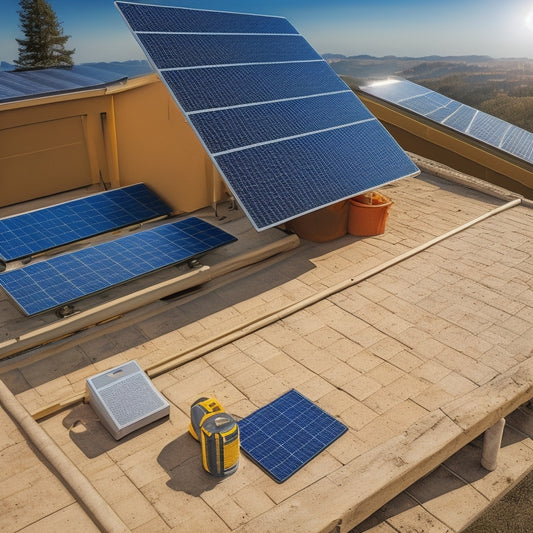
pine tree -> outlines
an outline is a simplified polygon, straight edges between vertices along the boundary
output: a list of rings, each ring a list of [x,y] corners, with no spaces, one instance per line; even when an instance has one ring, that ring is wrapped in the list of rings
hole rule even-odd
[[[20,25],[25,37],[24,39],[16,39],[19,46],[19,56],[15,63],[18,70],[23,70],[43,68],[72,66],[74,63],[72,57],[75,51],[66,49],[65,45],[70,36],[63,35],[62,26],[50,4],[45,0],[19,0],[20,9],[19,11]]]

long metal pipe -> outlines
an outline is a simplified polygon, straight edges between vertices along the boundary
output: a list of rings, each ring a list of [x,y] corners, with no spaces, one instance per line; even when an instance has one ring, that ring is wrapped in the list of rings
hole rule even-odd
[[[152,378],[162,374],[245,336],[299,311],[332,295],[355,285],[387,269],[472,226],[490,217],[521,204],[521,199],[517,198],[435,238],[357,276],[343,281],[298,302],[266,314],[262,317],[242,323],[198,344],[194,347],[177,355],[172,356],[144,368],[148,375]],[[33,417],[38,420],[84,400],[83,394],[79,394],[64,401],[47,406],[33,413]]]
[[[287,306],[262,318],[247,322],[204,342],[187,352],[166,359],[152,365],[145,370],[152,377],[159,375],[222,346],[269,325],[352,286],[357,284],[389,268],[466,229],[492,216],[521,204],[521,198],[513,200],[486,213],[469,222],[464,224],[371,269],[357,276],[343,281],[319,292],[296,303]]]

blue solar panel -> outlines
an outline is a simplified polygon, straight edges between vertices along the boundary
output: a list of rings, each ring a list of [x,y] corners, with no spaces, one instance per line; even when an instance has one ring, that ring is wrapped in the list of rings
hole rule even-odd
[[[32,315],[68,304],[78,299],[88,296],[163,268],[188,260],[223,245],[233,242],[236,238],[220,229],[195,217],[186,219],[129,235],[119,239],[69,253],[0,274],[0,285],[14,300],[25,314]]]
[[[360,87],[364,92],[368,92],[371,94],[379,94],[381,98],[391,102],[400,103],[408,102],[410,99],[420,97],[431,94],[432,91],[422,86],[403,80],[398,80],[394,80],[385,82],[378,82],[368,86]]]
[[[131,186],[115,189],[29,212],[0,219],[0,259],[5,262],[23,258],[34,254],[143,221],[169,214],[172,209],[167,205],[142,182]]]
[[[260,226],[267,227],[274,225],[279,219],[296,217],[311,210],[309,206],[334,203],[340,199],[350,198],[353,187],[362,190],[380,187],[383,176],[388,174],[391,165],[405,176],[412,169],[411,162],[403,157],[401,152],[397,152],[398,157],[392,159],[386,148],[388,139],[384,129],[373,120],[351,126],[323,131],[274,143],[258,145],[247,149],[222,154],[217,157],[218,165],[226,175],[232,175],[232,185],[236,195],[254,214],[256,223]],[[277,198],[275,202],[264,202],[264,198]],[[306,187],[302,188],[299,183],[305,183]]]
[[[529,162],[533,162],[533,135],[528,131],[513,127],[505,134],[504,138],[499,142],[502,149],[511,153]]]
[[[425,115],[433,111],[436,107],[439,108],[446,105],[448,102],[448,100],[444,101],[440,101],[432,96],[437,93],[435,93],[427,95],[415,97],[404,101],[406,107],[420,114]]]
[[[222,65],[230,63],[256,63],[276,61],[321,60],[319,55],[300,35],[283,35],[279,36],[265,35],[229,35],[151,34],[139,34],[139,40],[146,52],[153,60],[159,69],[214,65]]]
[[[238,422],[242,449],[252,459],[256,462],[278,482],[282,483],[348,430],[346,426],[317,406],[297,391],[293,389],[271,403],[261,408]]]
[[[108,70],[85,65],[76,65],[68,68],[56,68],[27,71],[12,71],[0,72],[0,102],[5,102],[45,96],[75,91],[91,89],[102,87],[125,80],[128,76]]]
[[[285,138],[328,129],[343,124],[350,124],[372,119],[372,115],[350,91],[340,93],[293,99],[267,104],[228,108],[214,111],[199,112],[189,116],[197,131],[201,134],[205,144],[213,154],[233,149],[262,143],[276,137]]]
[[[276,17],[115,2],[141,46],[203,143],[218,170],[256,228],[260,230],[280,224],[290,219],[403,177],[416,175],[419,171],[384,128],[364,107],[347,86],[286,19]],[[330,151],[332,138],[345,143],[334,151],[336,156],[340,151],[345,164],[341,178],[328,169],[338,169],[339,165]],[[365,137],[370,130],[381,145],[370,145]],[[297,160],[299,168],[291,177],[284,169],[294,167]],[[332,129],[345,129],[344,133],[327,135]],[[271,157],[284,157],[273,161]]]
[[[123,2],[116,2],[117,6],[122,13],[134,32],[182,32],[205,33],[213,32],[220,33],[254,33],[293,34],[298,33],[285,18],[273,16],[260,16],[236,13],[188,9]]]
[[[462,105],[458,102],[450,101],[447,104],[437,108],[425,115],[432,120],[441,123],[459,108]]]
[[[498,146],[501,141],[512,126],[508,123],[500,119],[484,113],[478,113],[474,118],[469,128],[468,133],[476,138],[485,142],[493,146]]]
[[[467,134],[476,113],[476,110],[467,106],[462,106],[456,110],[456,111],[443,121],[443,124],[456,130]]]
[[[533,133],[527,131],[488,114],[448,98],[436,92],[406,80],[393,80],[389,82],[360,87],[361,91],[402,107],[493,147],[508,153],[533,164]]]
[[[331,76],[331,69],[327,63],[321,62],[304,62],[272,64],[224,66],[216,68],[198,68],[187,70],[166,71],[161,74],[171,91],[175,94],[183,108],[188,113],[195,111],[252,104],[260,104],[292,98],[304,97],[348,90],[343,81],[336,76]],[[249,79],[249,84],[242,82]]]

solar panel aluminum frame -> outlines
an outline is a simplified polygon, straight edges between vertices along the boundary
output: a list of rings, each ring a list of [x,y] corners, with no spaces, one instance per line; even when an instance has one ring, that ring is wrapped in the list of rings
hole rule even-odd
[[[213,153],[195,122],[193,114],[220,110],[217,106],[197,109],[190,108],[182,101],[186,96],[177,97],[175,82],[170,78],[177,71],[180,75],[186,70],[195,73],[195,69],[242,67],[234,64],[182,67],[175,70],[167,68],[160,68],[150,54],[139,35],[157,31],[146,22],[147,29],[139,28],[137,21],[130,21],[121,7],[133,9],[152,8],[195,13],[187,16],[195,16],[199,13],[247,17],[247,21],[254,18],[283,24],[285,34],[303,38],[293,26],[284,18],[270,16],[155,5],[116,1],[115,3],[130,30],[147,57],[149,62],[171,94],[180,110],[195,132],[229,190],[238,202],[256,230],[260,231],[282,224],[287,221],[402,178],[416,176],[420,172],[384,127],[371,115],[369,120],[373,120],[380,129],[380,143],[386,143],[391,154],[391,165],[397,167],[395,174],[384,179],[380,174],[382,167],[378,168],[369,180],[363,186],[355,184],[360,166],[365,167],[366,161],[361,161],[354,158],[352,168],[347,168],[339,182],[342,186],[342,194],[332,195],[329,185],[333,178],[326,184],[320,183],[321,176],[318,176],[318,188],[310,195],[311,184],[306,191],[307,176],[300,178],[303,190],[293,191],[294,182],[264,184],[261,176],[246,174],[243,164],[234,162],[233,167],[239,166],[244,175],[232,180],[232,166],[219,159],[223,157],[231,157],[231,150],[226,152]],[[268,65],[302,65],[313,62],[327,70],[329,81],[336,80],[336,89],[327,90],[330,94],[343,92],[350,93],[357,104],[366,109],[353,92],[334,72],[324,59],[309,46],[314,55],[303,61],[290,61],[274,63],[252,63],[269,69]],[[316,135],[320,142],[326,136],[335,136],[331,132],[338,128],[346,128],[351,124],[342,124],[320,131],[307,131],[301,135],[272,139],[258,146],[279,145],[286,149],[282,157],[290,158],[292,154],[291,149],[301,149],[297,142],[299,138]],[[249,182],[244,180],[257,180],[253,182],[267,200],[261,202],[262,212],[257,213],[254,205],[249,204],[249,197],[261,195],[253,189],[251,195]],[[237,103],[221,107],[231,108],[270,104],[291,98],[278,98],[274,96],[269,99]],[[374,157],[374,152],[386,157],[385,151],[377,147],[364,146],[366,156]],[[307,154],[309,164],[315,164],[315,169],[323,170],[327,163],[323,161],[311,161],[313,154]],[[266,205],[277,205],[276,201],[283,205],[278,212],[264,212]],[[166,20],[161,23],[164,27],[160,34],[171,33],[171,24]],[[294,99],[324,96],[319,93],[297,95]],[[256,146],[252,145],[235,149],[243,152]],[[212,27],[210,32],[181,31],[190,34],[203,33],[213,33]],[[292,202],[299,192],[303,202]],[[321,189],[325,189],[326,196],[321,196]],[[354,146],[347,146],[345,151],[350,151]],[[355,150],[360,148],[354,140]],[[221,31],[216,34],[227,34],[228,32]],[[317,170],[311,170],[311,173],[319,174]],[[325,142],[334,142],[328,137]],[[283,87],[284,83],[279,83],[278,87]],[[273,171],[280,170],[281,165]],[[278,155],[274,153],[272,160]],[[308,75],[307,81],[312,82]]]
[[[242,451],[279,483],[284,482],[349,430],[347,426],[321,408],[295,389],[292,389],[239,421],[239,426]]]
[[[190,217],[127,235],[123,237],[33,263],[22,268],[11,270],[0,274],[0,285],[22,312],[27,316],[33,316],[47,311],[58,310],[82,299],[95,295],[169,267],[189,261],[221,246],[235,242],[237,238],[216,226],[196,217]]]
[[[484,149],[515,162],[519,162],[523,165],[533,164],[533,133],[472,107],[405,79],[393,78],[385,82],[359,87],[360,92],[375,100],[406,111],[413,114],[432,125],[440,127],[466,139],[471,143],[476,143]],[[435,106],[425,113],[419,108],[409,105],[409,101],[423,98],[427,99],[426,106]],[[463,125],[456,120],[459,113],[466,115]],[[402,92],[401,96],[392,90],[395,86]],[[437,101],[443,102],[440,106]],[[488,126],[491,121],[492,125]]]
[[[4,271],[8,262],[29,259],[50,250],[56,249],[106,233],[151,220],[169,215],[173,210],[150,189],[143,182],[99,192],[86,196],[21,213],[16,214],[0,219],[0,271]],[[78,213],[80,205],[86,211]],[[40,246],[35,238],[40,238]]]

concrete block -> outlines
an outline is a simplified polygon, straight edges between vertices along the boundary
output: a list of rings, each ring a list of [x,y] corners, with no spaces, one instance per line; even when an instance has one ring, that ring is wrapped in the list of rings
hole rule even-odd
[[[487,506],[488,500],[471,486],[444,468],[440,467],[432,475],[422,479],[410,487],[406,492],[420,502],[424,509],[436,517],[454,531],[459,531],[468,523],[478,515],[480,511]]]
[[[64,531],[82,531],[88,533],[98,533],[101,531],[89,517],[83,509],[77,502],[45,516],[41,519],[29,525],[23,529],[24,533],[42,533]]]
[[[361,375],[356,378],[343,386],[344,389],[351,395],[358,400],[362,401],[377,391],[381,389],[381,384],[369,377],[365,375]]]
[[[388,385],[404,375],[405,374],[402,370],[387,362],[383,362],[364,375],[370,378],[384,386]]]

